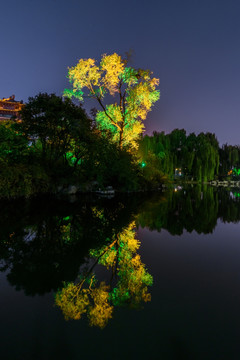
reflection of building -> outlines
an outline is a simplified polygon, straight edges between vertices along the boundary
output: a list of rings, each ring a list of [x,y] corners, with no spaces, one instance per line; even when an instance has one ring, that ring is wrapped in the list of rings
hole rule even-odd
[[[177,177],[181,177],[183,175],[182,170],[181,168],[175,168],[174,178],[175,177],[176,178]]]
[[[6,120],[10,119],[14,116],[16,116],[16,119],[19,120],[19,113],[21,109],[22,109],[24,105],[22,101],[17,101],[16,102],[14,94],[8,98],[6,98],[0,99],[0,121],[2,120]]]

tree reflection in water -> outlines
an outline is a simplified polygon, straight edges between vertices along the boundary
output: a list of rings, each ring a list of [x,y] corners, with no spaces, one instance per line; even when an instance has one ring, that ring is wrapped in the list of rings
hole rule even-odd
[[[135,236],[133,220],[137,226],[160,232],[163,228],[173,235],[182,235],[185,231],[190,232],[195,231],[202,234],[213,232],[218,221],[236,223],[240,221],[240,198],[236,195],[237,189],[229,190],[203,186],[185,187],[176,192],[170,190],[163,193],[144,193],[125,196],[121,194],[113,199],[99,199],[90,196],[82,197],[75,203],[43,197],[27,201],[19,200],[10,202],[2,201],[0,205],[0,272],[4,272],[9,283],[17,290],[23,290],[26,296],[42,295],[59,289],[65,281],[64,287],[58,294],[56,298],[66,318],[79,318],[84,314],[89,317],[90,324],[103,327],[112,315],[114,306],[125,305],[135,307],[151,299],[147,287],[151,284],[152,280],[138,254],[139,242]],[[102,277],[103,270],[109,272],[109,282]],[[78,282],[74,282],[79,273],[79,268],[83,270]],[[91,259],[91,264],[86,270],[86,259]]]
[[[75,284],[71,282],[65,285],[56,295],[56,303],[61,309],[66,320],[73,319],[77,320],[81,318],[83,314],[87,315],[90,325],[104,328],[112,316],[114,307],[126,305],[133,307],[137,307],[143,302],[147,302],[151,300],[151,296],[148,290],[148,286],[152,285],[153,278],[147,271],[137,251],[141,243],[135,238],[135,224],[133,221],[129,226],[115,236],[110,243],[105,245],[100,248],[90,250],[89,254],[95,261],[91,268],[80,275],[80,281]],[[95,267],[99,264],[103,265],[111,272],[109,283],[105,281],[98,281],[94,271]]]

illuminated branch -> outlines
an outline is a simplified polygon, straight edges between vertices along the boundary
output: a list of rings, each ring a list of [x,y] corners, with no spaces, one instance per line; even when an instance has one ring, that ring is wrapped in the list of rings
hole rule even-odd
[[[118,128],[120,130],[121,130],[120,126],[115,122],[114,121],[111,117],[107,112],[100,98],[98,96],[97,99],[103,110],[106,115],[110,120],[112,124]]]
[[[106,247],[102,253],[98,256],[96,260],[87,273],[84,278],[78,285],[79,288],[77,294],[79,293],[82,287],[82,286],[88,277],[92,272],[94,268],[99,262],[100,258],[113,246],[116,245],[114,244],[118,241],[118,237],[117,239],[113,241],[110,245]]]

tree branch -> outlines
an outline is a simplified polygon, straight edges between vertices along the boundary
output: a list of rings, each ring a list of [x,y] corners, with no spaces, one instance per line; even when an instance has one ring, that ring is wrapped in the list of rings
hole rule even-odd
[[[105,114],[110,120],[113,125],[118,128],[119,131],[121,131],[121,128],[120,127],[112,118],[107,112],[102,102],[100,97],[97,95],[96,94],[93,88],[91,83],[89,82],[90,91],[95,95],[92,95],[96,98],[103,110]]]
[[[98,97],[96,97],[103,110],[105,114],[110,120],[113,125],[117,127],[120,132],[121,128],[112,118],[107,112],[103,104],[102,103],[101,99]]]

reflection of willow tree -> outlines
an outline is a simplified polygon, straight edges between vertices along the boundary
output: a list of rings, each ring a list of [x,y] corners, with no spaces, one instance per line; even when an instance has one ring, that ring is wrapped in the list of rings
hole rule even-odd
[[[221,191],[219,194],[219,216],[223,222],[232,222],[236,223],[239,222],[240,218],[240,206],[239,189],[233,189],[231,193],[227,191]]]
[[[218,218],[225,222],[238,222],[240,219],[240,202],[237,196],[234,197],[234,190],[231,194],[227,189],[218,189],[213,187],[200,185],[192,188],[191,187],[175,192],[171,191],[167,194],[165,194],[165,198],[155,196],[144,203],[144,208],[138,212],[137,223],[142,227],[147,227],[151,230],[156,230],[160,232],[162,228],[167,230],[174,235],[182,235],[184,228],[189,232],[195,231],[199,233],[209,233],[213,231],[217,223]]]
[[[96,259],[91,268],[81,275],[81,279],[77,284],[71,283],[65,285],[63,289],[58,292],[56,296],[56,303],[61,309],[66,319],[80,319],[83,314],[87,314],[90,324],[102,328],[106,325],[108,321],[112,316],[114,306],[124,305],[128,305],[132,307],[137,307],[142,301],[146,302],[151,300],[151,296],[148,292],[148,288],[152,283],[152,277],[146,270],[145,266],[142,262],[140,257],[136,252],[140,244],[136,238],[134,229],[135,223],[133,222],[113,239],[111,243],[100,248],[90,250],[90,256]],[[97,263],[105,266],[111,273],[110,280],[108,284],[104,281],[98,282],[93,271]]]
[[[190,188],[184,191],[169,192],[164,201],[160,198],[149,199],[148,203],[144,204],[144,209],[139,214],[137,223],[143,227],[147,227],[151,230],[156,230],[161,231],[162,227],[174,235],[182,235],[184,228],[189,232],[196,231],[199,233],[207,233],[212,232],[216,225],[218,216],[218,209],[219,203],[217,190],[212,187],[202,186],[197,186],[192,189]]]

